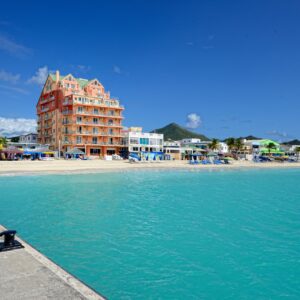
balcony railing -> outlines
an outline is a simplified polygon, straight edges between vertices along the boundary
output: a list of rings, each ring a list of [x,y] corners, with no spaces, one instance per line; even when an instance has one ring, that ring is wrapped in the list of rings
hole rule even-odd
[[[68,115],[73,114],[73,111],[71,110],[66,110],[61,113],[64,115]]]
[[[83,115],[93,116],[106,117],[117,118],[121,118],[119,117],[124,118],[121,115],[117,114],[107,114],[98,112],[86,111],[77,111],[79,110],[75,111],[76,114]]]

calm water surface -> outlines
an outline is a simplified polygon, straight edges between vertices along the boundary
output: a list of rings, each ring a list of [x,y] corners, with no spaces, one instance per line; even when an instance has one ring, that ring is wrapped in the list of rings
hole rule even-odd
[[[137,171],[121,173],[50,176],[0,177],[0,223],[8,227],[17,229],[21,236],[53,260],[110,299],[300,299],[300,169],[287,170],[243,170],[190,172],[186,171]]]

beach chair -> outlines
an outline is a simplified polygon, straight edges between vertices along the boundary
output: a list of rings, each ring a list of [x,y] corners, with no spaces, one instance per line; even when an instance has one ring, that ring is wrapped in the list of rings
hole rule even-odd
[[[222,164],[221,160],[217,159],[215,159],[214,162],[214,164],[218,165]]]

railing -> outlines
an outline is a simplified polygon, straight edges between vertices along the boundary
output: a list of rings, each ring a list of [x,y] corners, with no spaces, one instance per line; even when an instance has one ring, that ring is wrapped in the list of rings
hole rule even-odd
[[[78,111],[78,110],[74,113],[82,115],[94,116],[105,117],[117,118],[121,117],[122,119],[122,116],[117,114],[107,114],[87,111]]]
[[[66,102],[66,99],[63,103],[63,105],[72,105],[73,104],[72,100],[67,100]]]
[[[73,111],[71,110],[67,110],[69,111],[63,111],[62,114],[64,115],[68,115],[73,113]]]

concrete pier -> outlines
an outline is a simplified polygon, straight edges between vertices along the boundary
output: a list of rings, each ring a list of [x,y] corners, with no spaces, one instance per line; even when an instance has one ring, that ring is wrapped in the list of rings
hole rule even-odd
[[[16,239],[25,247],[21,249],[0,252],[0,298],[3,300],[20,299],[24,300],[39,299],[80,299],[101,300],[106,299],[97,293],[43,255],[27,243],[19,238]],[[0,232],[6,229],[0,225]]]

